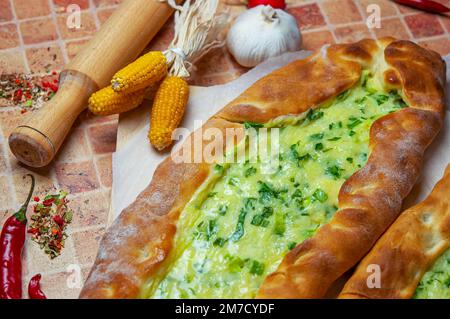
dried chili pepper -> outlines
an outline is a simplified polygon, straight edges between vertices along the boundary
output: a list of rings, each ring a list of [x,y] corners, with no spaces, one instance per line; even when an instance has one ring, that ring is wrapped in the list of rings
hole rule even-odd
[[[28,287],[28,294],[30,299],[47,299],[46,295],[43,293],[40,286],[41,274],[36,274],[38,275],[33,276],[30,281]]]
[[[445,13],[450,11],[450,8],[449,8],[442,4],[435,1],[429,0],[394,0],[394,2],[401,4],[419,9],[425,11],[433,13]]]
[[[29,174],[27,175],[31,177],[31,187],[26,201],[16,213],[7,219],[2,229],[0,240],[0,256],[1,260],[0,269],[0,299],[21,299],[22,295],[22,268],[21,255],[25,239],[27,218],[26,217],[26,213],[28,205],[34,190],[35,180],[33,176]]]

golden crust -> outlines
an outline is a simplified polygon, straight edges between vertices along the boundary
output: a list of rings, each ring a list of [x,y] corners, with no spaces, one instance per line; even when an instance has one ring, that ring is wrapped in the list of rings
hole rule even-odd
[[[424,151],[431,142],[441,127],[444,110],[444,100],[445,64],[439,56],[412,43],[388,38],[381,40],[365,40],[352,44],[333,45],[326,47],[307,59],[293,62],[261,79],[207,122],[206,126],[225,128],[243,126],[237,123],[246,121],[266,122],[287,114],[301,114],[333,98],[357,83],[363,69],[368,69],[381,78],[386,89],[398,88],[411,107],[390,114],[376,121],[371,128],[370,137],[371,153],[367,165],[345,182],[339,193],[339,210],[328,224],[320,228],[314,237],[299,245],[284,258],[277,271],[267,277],[260,290],[258,297],[269,298],[298,298],[321,297],[336,279],[359,261],[397,216],[402,202],[414,184],[419,172]],[[141,285],[160,265],[170,250],[179,214],[194,192],[209,175],[210,164],[175,164],[169,157],[158,168],[149,187],[141,193],[134,203],[124,210],[102,240],[97,258],[81,294],[82,298],[133,298],[138,296]],[[419,85],[412,83],[412,79],[425,79],[428,84]],[[415,61],[407,59],[408,53]]]
[[[156,272],[169,253],[176,230],[176,225],[180,213],[185,205],[208,176],[212,166],[202,163],[175,163],[172,157],[167,157],[157,168],[150,184],[137,198],[132,204],[123,211],[102,239],[95,263],[81,293],[81,298],[136,298],[139,294],[142,283],[150,276]],[[222,119],[213,118],[207,122],[203,128],[213,127],[222,130],[229,128],[242,128],[241,124],[228,122]],[[192,159],[196,155],[192,151]]]
[[[431,193],[424,201],[405,211],[401,215],[379,240],[369,253],[361,262],[352,276],[346,284],[339,297],[344,298],[411,298],[414,293],[419,282],[424,274],[440,255],[450,247],[450,196],[450,165],[448,165],[443,177],[435,186]],[[367,281],[368,274],[367,267],[372,264],[380,266],[380,288],[368,288]]]

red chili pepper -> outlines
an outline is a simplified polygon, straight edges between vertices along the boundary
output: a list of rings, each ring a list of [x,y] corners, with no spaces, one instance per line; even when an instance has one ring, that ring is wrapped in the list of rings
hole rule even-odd
[[[252,8],[257,6],[260,5],[269,5],[277,9],[284,9],[286,8],[286,4],[285,0],[249,0],[247,6],[248,8]]]
[[[26,220],[26,213],[28,205],[34,190],[35,180],[32,175],[27,175],[31,177],[32,184],[27,199],[20,209],[12,216],[7,219],[2,229],[0,240],[0,256],[1,260],[0,267],[0,299],[21,299],[22,295],[22,266],[21,255],[25,239],[27,218]]]
[[[450,8],[449,8],[442,4],[435,1],[429,0],[394,0],[394,2],[408,6],[412,7],[429,12],[434,13],[445,13],[450,11]]]
[[[38,275],[33,276],[30,281],[28,287],[28,294],[30,299],[48,299],[42,291],[40,286],[41,274],[36,274]]]

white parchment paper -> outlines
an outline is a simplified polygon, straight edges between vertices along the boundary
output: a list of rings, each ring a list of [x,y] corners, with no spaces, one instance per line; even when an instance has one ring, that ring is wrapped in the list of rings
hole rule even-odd
[[[148,125],[144,125],[126,144],[121,146],[119,150],[113,154],[112,219],[116,218],[124,208],[133,202],[138,195],[149,183],[157,166],[167,155],[158,153],[149,145],[147,137]],[[192,131],[199,125],[199,120],[204,122],[228,103],[238,96],[246,89],[263,76],[295,60],[304,58],[310,54],[306,51],[300,51],[286,54],[269,60],[259,65],[239,78],[227,84],[203,88],[195,87],[191,90],[189,102],[182,126]],[[424,163],[424,168],[417,184],[403,206],[408,207],[424,199],[431,190],[436,182],[441,178],[446,166],[450,161],[450,117],[447,116],[442,131],[427,151]],[[445,57],[447,64],[447,108],[449,111],[450,101],[450,54]],[[177,143],[178,147],[182,140]]]

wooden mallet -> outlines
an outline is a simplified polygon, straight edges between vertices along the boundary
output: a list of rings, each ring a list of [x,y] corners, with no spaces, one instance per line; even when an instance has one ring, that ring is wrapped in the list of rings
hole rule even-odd
[[[20,162],[32,167],[43,167],[51,162],[64,140],[77,117],[86,108],[88,99],[93,92],[108,85],[114,73],[135,59],[143,50],[172,14],[174,10],[167,3],[156,0],[128,0],[123,2],[80,53],[65,67],[60,76],[60,87],[56,95],[44,106],[31,116],[29,120],[16,128],[9,137],[9,145],[12,152]]]

